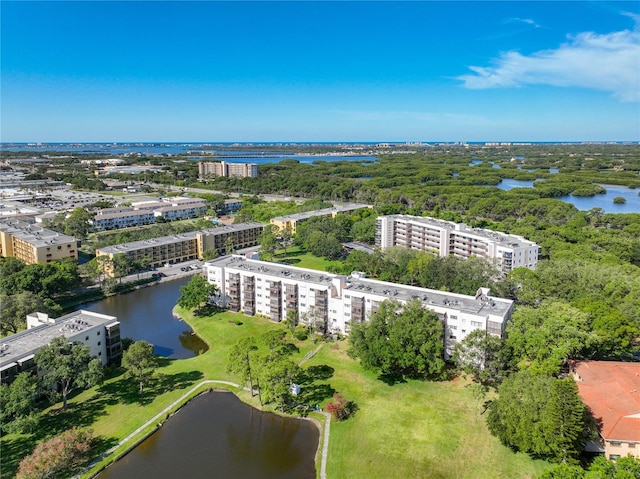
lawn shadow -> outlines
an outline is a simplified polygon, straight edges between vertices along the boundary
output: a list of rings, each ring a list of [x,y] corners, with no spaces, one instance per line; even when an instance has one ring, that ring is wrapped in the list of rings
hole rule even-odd
[[[84,427],[89,426],[95,422],[97,418],[103,415],[106,407],[110,402],[110,399],[100,394],[96,394],[90,398],[81,402],[73,402],[69,396],[66,410],[62,408],[62,403],[58,404],[58,409],[53,408],[47,413],[42,414],[39,419],[38,425],[33,434],[34,439],[38,441],[50,436],[54,436],[75,426],[80,427]]]
[[[156,374],[153,379],[149,389],[153,389],[154,394],[160,394],[177,389],[184,389],[195,384],[198,381],[203,379],[204,375],[199,371],[194,370],[192,371],[183,372],[170,375],[166,374]]]
[[[321,383],[319,384],[313,384],[301,386],[301,392],[294,398],[298,402],[313,407],[318,404],[321,404],[326,398],[331,398],[336,391],[329,383]]]
[[[98,390],[107,404],[112,404],[121,403],[128,404],[137,403],[141,405],[146,405],[150,403],[159,395],[171,390],[185,388],[193,384],[204,377],[200,371],[193,371],[183,372],[170,375],[160,373],[156,373],[152,379],[143,386],[143,392],[140,394],[138,381],[133,378],[122,377],[121,379],[102,386]],[[160,359],[161,366],[166,360]]]
[[[377,379],[381,381],[390,386],[401,383],[405,383],[407,382],[403,375],[398,373],[390,373],[386,374],[380,374]]]
[[[278,261],[283,264],[292,265],[297,264],[301,262],[301,260],[297,258],[285,258]]]
[[[193,311],[193,315],[197,317],[202,317],[213,316],[220,312],[224,311],[224,309],[216,305],[212,304],[207,304],[203,306],[198,308]]]
[[[36,445],[37,439],[31,435],[29,436],[20,436],[14,439],[8,439],[3,438],[2,443],[2,466],[0,469],[0,478],[5,479],[13,478],[17,473],[20,461],[25,457],[31,454]]]

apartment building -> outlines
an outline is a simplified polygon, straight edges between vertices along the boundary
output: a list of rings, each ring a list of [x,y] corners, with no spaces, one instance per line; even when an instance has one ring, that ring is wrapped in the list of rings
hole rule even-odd
[[[98,232],[103,231],[122,228],[153,224],[156,222],[156,217],[154,211],[144,210],[134,210],[128,211],[101,214],[97,214],[91,222],[94,230]]]
[[[3,219],[0,223],[0,257],[15,257],[22,260],[27,264],[43,263],[68,258],[72,258],[77,261],[78,240],[72,237],[19,220]]]
[[[103,209],[99,211],[91,222],[94,230],[99,232],[107,230],[153,224],[157,221],[157,218],[162,218],[166,221],[183,220],[203,216],[206,211],[206,200],[199,198],[166,198],[162,201],[149,201],[133,203],[131,208],[127,207]]]
[[[613,460],[630,455],[640,459],[640,363],[609,361],[579,361],[572,365],[572,373],[583,401],[591,410],[595,418],[600,424],[600,444],[588,443],[586,450],[594,452],[604,452],[607,458]]]
[[[313,217],[331,216],[333,218],[340,213],[344,213],[366,208],[372,208],[372,206],[363,204],[346,204],[344,205],[337,205],[331,208],[322,209],[318,210],[275,217],[270,220],[270,224],[276,226],[280,231],[289,227],[294,235],[297,230],[297,226],[307,220]]]
[[[198,162],[199,172],[199,178],[201,179],[219,177],[240,177],[238,178],[254,177],[258,177],[258,165],[254,163],[230,163],[223,161],[219,162]]]
[[[433,218],[404,215],[391,215],[377,218],[376,245],[382,249],[394,246],[404,246],[411,249],[430,252],[443,257],[451,255],[462,258],[468,258],[472,256],[482,257],[492,261],[501,272],[506,273],[518,267],[535,269],[541,249],[537,244],[517,235],[506,234],[485,229],[469,227],[462,223],[456,223]]]
[[[162,218],[167,221],[183,220],[200,217],[204,215],[206,211],[206,206],[203,204],[199,206],[191,205],[165,206],[152,211],[157,221],[158,218]]]
[[[436,313],[445,326],[444,342],[447,357],[452,355],[454,345],[475,330],[480,329],[502,337],[513,310],[513,300],[492,297],[486,288],[481,288],[474,296],[470,296],[368,279],[361,273],[353,273],[349,276],[339,275],[231,255],[219,258],[205,263],[204,269],[208,282],[217,286],[222,300],[231,311],[242,312],[247,315],[262,315],[273,321],[283,321],[291,311],[299,315],[301,323],[315,321],[325,332],[349,334],[351,325],[366,321],[383,301],[390,299],[404,303],[412,299],[418,299],[424,307]]]
[[[264,227],[262,223],[249,222],[231,225],[226,225],[210,229],[126,243],[96,249],[96,256],[106,256],[112,259],[119,254],[125,254],[130,261],[138,262],[148,257],[150,266],[155,267],[201,258],[205,250],[214,249],[220,254],[226,254],[228,248],[239,249],[258,245]],[[115,273],[111,265],[107,265],[107,274],[114,277]]]
[[[116,317],[83,310],[79,310],[56,319],[50,318],[44,313],[35,312],[27,316],[27,330],[9,336],[0,340],[0,383],[11,383],[20,372],[37,372],[34,358],[35,354],[40,348],[49,344],[55,337],[64,336],[70,342],[80,342],[90,347],[90,356],[99,358],[103,365],[119,363],[122,352],[120,333],[120,324]]]

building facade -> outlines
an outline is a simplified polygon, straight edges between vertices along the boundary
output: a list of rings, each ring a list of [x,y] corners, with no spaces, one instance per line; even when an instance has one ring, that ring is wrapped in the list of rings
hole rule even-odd
[[[228,249],[240,249],[258,245],[264,227],[263,223],[249,222],[231,225],[226,225],[210,229],[120,244],[97,249],[95,257],[106,256],[112,260],[117,254],[125,254],[130,261],[138,262],[147,257],[150,267],[156,267],[201,258],[204,251],[214,249],[219,254],[226,254]],[[105,272],[111,276],[115,276],[115,272],[111,264],[107,264]]]
[[[103,365],[118,363],[121,359],[122,351],[120,332],[120,325],[116,317],[83,310],[79,310],[56,319],[50,318],[46,314],[37,312],[27,315],[27,330],[9,336],[0,340],[0,383],[11,383],[20,372],[37,372],[34,356],[39,349],[49,344],[56,337],[63,336],[70,342],[80,342],[89,347],[91,356],[99,358]]]
[[[291,229],[292,234],[296,234],[298,225],[311,218],[316,217],[329,216],[333,218],[340,213],[345,213],[365,208],[371,208],[371,205],[359,204],[347,204],[343,205],[337,205],[331,208],[329,208],[318,210],[275,217],[270,220],[270,224],[277,227],[278,230]]]
[[[436,313],[445,326],[444,340],[447,357],[452,354],[454,345],[475,330],[480,329],[501,337],[512,314],[513,300],[491,297],[489,291],[483,288],[474,296],[463,295],[367,279],[360,273],[353,273],[349,276],[333,274],[245,258],[234,254],[205,263],[204,269],[208,282],[217,286],[223,303],[231,310],[249,315],[262,315],[273,321],[282,321],[292,314],[297,315],[303,323],[313,322],[326,332],[349,334],[352,325],[364,322],[376,311],[380,303],[390,299],[405,303],[412,299],[418,299],[424,307]]]
[[[258,165],[254,163],[230,163],[223,161],[219,162],[198,162],[199,174],[199,178],[202,179],[220,177],[240,177],[238,178],[254,177],[258,177]]]
[[[506,273],[518,267],[535,269],[541,249],[537,244],[527,240],[520,236],[507,234],[479,228],[471,228],[464,224],[440,220],[434,218],[405,215],[378,216],[376,234],[376,245],[383,249],[394,246],[402,246],[412,249],[429,252],[444,257],[451,255],[462,258],[468,258],[472,256],[482,257],[492,261],[501,272]]]
[[[30,224],[23,221],[6,219],[0,221],[0,257],[15,257],[22,260],[27,264],[46,263],[55,260],[61,260],[67,258],[72,258],[77,262],[78,254],[78,242],[76,238]]]
[[[595,419],[600,423],[601,448],[595,447],[591,444],[586,444],[593,447],[586,449],[596,452],[604,452],[607,458],[613,460],[630,455],[640,459],[640,363],[634,362],[602,361],[579,361],[572,365],[572,373],[583,401],[591,410]]]

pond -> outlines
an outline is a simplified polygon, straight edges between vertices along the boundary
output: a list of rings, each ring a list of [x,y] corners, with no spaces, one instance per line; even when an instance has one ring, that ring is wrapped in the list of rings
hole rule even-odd
[[[582,211],[587,211],[593,208],[599,208],[608,213],[636,213],[640,212],[640,201],[639,190],[622,186],[610,185],[602,185],[606,190],[606,194],[598,194],[592,197],[578,197],[571,195],[556,198],[567,203],[572,204],[578,209]],[[528,188],[533,187],[534,181],[529,181],[509,179],[504,178],[497,186],[500,189],[507,191],[516,188]],[[615,204],[612,199],[619,196],[625,198],[626,203],[622,204]]]
[[[98,479],[135,478],[173,479],[178,478],[243,478],[266,479],[316,479],[315,456],[319,442],[319,429],[311,421],[285,417],[260,411],[242,402],[230,392],[214,392],[199,396],[183,407],[160,428],[124,457],[99,474]]]
[[[154,345],[154,352],[161,356],[176,359],[183,359],[193,357],[208,349],[207,345],[200,339],[186,323],[173,317],[172,310],[180,296],[180,287],[186,284],[191,278],[187,277],[180,279],[161,283],[120,295],[112,296],[96,302],[83,304],[77,308],[115,316],[120,321],[121,336],[131,338],[135,340],[144,340]]]

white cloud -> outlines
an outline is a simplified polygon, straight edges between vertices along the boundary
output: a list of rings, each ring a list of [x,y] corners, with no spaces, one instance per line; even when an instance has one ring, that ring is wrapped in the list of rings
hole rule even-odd
[[[515,17],[507,19],[505,23],[524,23],[532,26],[536,28],[540,28],[540,24],[539,26],[534,20],[530,19],[526,19]]]
[[[514,87],[530,84],[544,84],[562,87],[581,87],[611,92],[618,99],[625,102],[640,102],[640,31],[634,31],[627,30],[605,34],[598,34],[590,32],[580,33],[556,49],[538,51],[528,56],[512,51],[503,54],[494,62],[495,66],[483,67],[474,66],[470,67],[474,74],[463,75],[456,78],[464,82],[464,87],[471,89],[482,89],[504,87]]]

